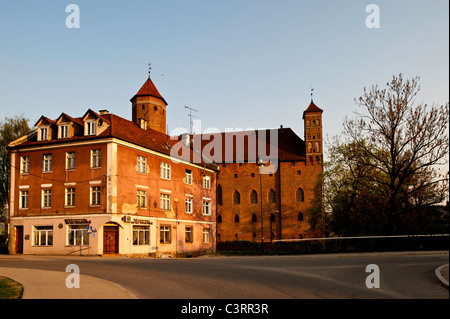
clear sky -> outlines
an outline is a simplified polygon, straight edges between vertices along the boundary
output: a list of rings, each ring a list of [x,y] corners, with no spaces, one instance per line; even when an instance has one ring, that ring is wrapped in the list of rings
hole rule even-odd
[[[401,71],[408,78],[420,76],[422,89],[417,101],[443,104],[449,100],[449,0],[344,0],[213,0],[81,1],[10,1],[0,0],[0,119],[24,113],[33,125],[42,114],[54,120],[63,112],[75,117],[82,116],[88,108],[96,110],[104,109],[131,120],[131,99],[148,77],[148,62],[152,64],[151,78],[168,103],[167,120],[169,131],[178,127],[190,128],[185,104],[198,110],[195,114],[202,122],[202,129],[213,127],[223,131],[227,128],[259,128],[290,127],[303,139],[302,111],[310,104],[310,88],[314,87],[314,102],[323,109],[324,135],[333,136],[341,132],[343,118],[358,109],[353,99],[363,95],[363,89],[377,83],[383,86]],[[78,5],[80,12],[80,28],[66,28],[66,6],[72,3]],[[380,28],[366,28],[366,6],[373,3],[380,8]]]

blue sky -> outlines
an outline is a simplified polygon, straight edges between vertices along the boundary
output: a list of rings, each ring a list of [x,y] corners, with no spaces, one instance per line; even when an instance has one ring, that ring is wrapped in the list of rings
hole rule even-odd
[[[343,118],[358,109],[353,99],[362,95],[363,89],[377,83],[382,86],[400,71],[408,78],[420,76],[422,89],[417,101],[442,104],[449,101],[449,2],[445,0],[412,1],[408,0],[350,0],[346,1],[326,0],[315,1],[285,0],[236,0],[80,1],[0,1],[0,119],[23,113],[34,123],[42,114],[54,119],[63,111],[75,117],[83,115],[88,108],[95,110],[105,109],[131,120],[131,99],[148,77],[147,63],[152,63],[152,80],[168,103],[167,120],[170,129],[190,126],[185,105],[198,109],[203,128],[257,128],[290,127],[303,139],[302,111],[309,105],[311,84],[314,88],[314,102],[323,109],[324,134],[331,137],[341,132]],[[365,24],[366,16],[365,7],[372,3],[380,7],[380,29],[368,29]],[[66,6],[72,3],[78,5],[80,12],[80,29],[66,29]]]

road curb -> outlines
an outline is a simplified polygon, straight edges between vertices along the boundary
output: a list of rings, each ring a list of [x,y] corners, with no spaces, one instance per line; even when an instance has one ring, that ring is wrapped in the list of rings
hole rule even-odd
[[[448,279],[447,279],[442,275],[441,271],[446,267],[448,268],[449,266],[449,264],[445,264],[437,268],[435,271],[436,274],[441,283],[446,287],[449,288],[449,283]],[[446,270],[448,271],[448,269]]]

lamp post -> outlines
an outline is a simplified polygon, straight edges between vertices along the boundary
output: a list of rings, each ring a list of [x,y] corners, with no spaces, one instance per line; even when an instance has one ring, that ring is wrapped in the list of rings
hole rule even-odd
[[[257,164],[259,168],[260,182],[260,200],[261,206],[260,210],[261,216],[261,254],[264,255],[264,240],[263,233],[264,235],[263,228],[263,206],[262,201],[263,197],[262,188],[262,176],[261,171],[264,164],[263,160],[260,158],[258,158]]]

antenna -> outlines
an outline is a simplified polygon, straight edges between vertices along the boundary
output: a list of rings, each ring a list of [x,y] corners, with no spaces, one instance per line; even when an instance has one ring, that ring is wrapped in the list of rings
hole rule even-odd
[[[196,118],[196,117],[192,115],[192,111],[198,112],[197,110],[187,106],[184,106],[184,108],[189,109],[189,113],[188,115],[190,118],[190,134],[194,133],[192,132],[193,128],[193,122],[192,118]]]

